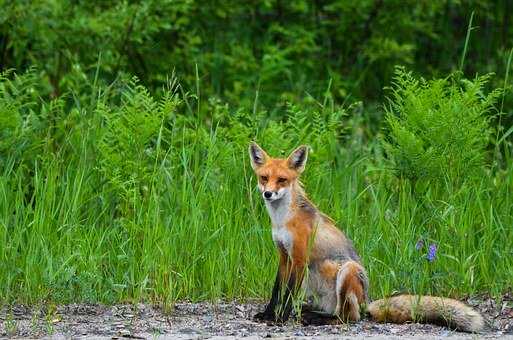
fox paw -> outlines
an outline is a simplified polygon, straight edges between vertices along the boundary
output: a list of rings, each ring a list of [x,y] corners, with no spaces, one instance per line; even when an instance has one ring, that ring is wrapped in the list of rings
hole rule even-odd
[[[305,326],[315,326],[328,325],[333,324],[335,319],[332,317],[320,314],[313,312],[306,312],[301,315],[301,323]]]
[[[268,325],[273,325],[278,326],[282,325],[286,323],[288,318],[278,316],[272,313],[261,312],[256,314],[253,318],[255,321],[260,322],[266,323]]]
[[[269,313],[264,311],[265,312],[260,312],[254,315],[253,319],[256,321],[261,322],[274,322],[275,320],[275,316],[273,313]]]

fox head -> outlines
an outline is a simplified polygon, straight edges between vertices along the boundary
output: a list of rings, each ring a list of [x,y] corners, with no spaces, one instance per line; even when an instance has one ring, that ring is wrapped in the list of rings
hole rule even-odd
[[[303,145],[294,150],[287,159],[275,158],[269,157],[265,151],[259,146],[253,142],[249,145],[249,153],[252,167],[257,175],[258,181],[258,187],[264,199],[269,202],[273,202],[281,199],[284,197],[290,197],[292,191],[296,186],[299,176],[304,170],[308,154],[308,147]]]

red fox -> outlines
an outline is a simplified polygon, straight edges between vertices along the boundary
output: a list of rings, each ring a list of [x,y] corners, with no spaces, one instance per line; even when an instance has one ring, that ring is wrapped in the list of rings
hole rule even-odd
[[[279,254],[279,266],[274,285],[271,298],[264,311],[256,314],[254,319],[261,321],[286,322],[292,310],[292,298],[299,290],[303,291],[309,304],[302,309],[301,317],[304,324],[324,324],[337,322],[341,320],[357,321],[361,319],[360,306],[366,306],[366,311],[375,320],[381,322],[389,321],[399,323],[410,321],[418,321],[442,324],[465,332],[480,332],[485,325],[482,316],[470,307],[458,301],[448,298],[412,295],[399,295],[372,302],[368,301],[368,276],[352,243],[341,230],[336,227],[334,221],[320,211],[308,198],[298,178],[304,170],[308,154],[308,147],[301,146],[292,152],[287,159],[270,158],[265,151],[255,143],[250,143],[249,150],[251,164],[258,178],[258,187],[262,195],[272,223],[272,237]]]

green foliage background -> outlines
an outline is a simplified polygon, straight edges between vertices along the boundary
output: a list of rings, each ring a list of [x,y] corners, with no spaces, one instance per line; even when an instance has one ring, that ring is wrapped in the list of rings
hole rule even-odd
[[[92,78],[98,69],[101,80],[108,84],[122,74],[136,75],[145,86],[155,90],[165,84],[168,76],[174,69],[185,87],[191,89],[195,86],[197,67],[204,95],[223,96],[238,105],[252,101],[256,90],[260,91],[260,101],[267,104],[304,97],[305,91],[316,97],[323,95],[330,79],[332,83],[330,91],[336,100],[363,99],[382,100],[384,86],[389,85],[395,65],[399,64],[428,77],[444,76],[459,65],[471,12],[476,12],[473,25],[476,29],[472,35],[464,70],[469,74],[494,72],[504,77],[507,55],[513,36],[510,14],[513,10],[511,0],[434,1],[374,0],[350,1],[287,1],[277,0],[255,1],[232,1],[150,0],[125,2],[115,1],[90,2],[84,1],[3,1],[0,17],[0,67],[5,70],[11,68],[21,71],[36,65],[40,76],[46,80],[50,92],[60,94],[80,79],[80,72]]]
[[[513,28],[508,15],[513,9],[510,1],[314,1],[206,2],[184,1],[94,2],[49,1],[0,1],[0,269],[0,301],[94,301],[111,302],[145,300],[167,303],[179,299],[247,298],[268,295],[276,262],[267,217],[248,163],[247,144],[255,139],[274,156],[284,156],[299,144],[309,144],[313,149],[303,181],[313,200],[353,239],[370,274],[372,297],[403,291],[461,296],[485,291],[497,295],[512,288],[513,190],[512,140],[513,102],[509,91]],[[438,245],[436,261],[425,260],[428,244]],[[466,38],[471,13],[475,12],[468,42]]]

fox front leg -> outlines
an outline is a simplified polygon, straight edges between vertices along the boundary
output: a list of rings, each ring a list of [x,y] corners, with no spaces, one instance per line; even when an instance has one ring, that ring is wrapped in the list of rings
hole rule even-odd
[[[273,289],[271,299],[264,312],[259,313],[255,315],[255,319],[261,321],[268,321],[282,323],[286,322],[288,319],[292,310],[293,304],[293,297],[301,285],[304,267],[302,262],[290,261],[287,255],[282,253],[280,257],[280,264]]]
[[[288,318],[290,314],[292,304],[291,297],[292,292],[295,285],[295,275],[293,275],[291,260],[285,252],[279,251],[279,255],[280,259],[277,273],[270,300],[265,309],[264,312],[258,313],[254,317],[257,321],[270,322],[285,322]]]
[[[273,289],[271,298],[264,311],[257,313],[254,317],[255,320],[263,322],[272,322],[283,323],[288,320],[292,310],[293,296],[297,289],[297,282],[295,273],[291,273],[287,281],[287,283],[284,288],[282,282],[282,277],[279,272],[278,272]]]
[[[276,319],[275,310],[279,303],[279,298],[281,287],[281,279],[279,267],[277,273],[273,288],[271,298],[264,311],[257,313],[254,317],[255,320],[264,322],[267,321],[275,321]]]
[[[298,290],[301,283],[298,276],[295,271],[291,271],[288,275],[287,283],[285,287],[284,286],[284,291],[280,291],[281,298],[279,308],[275,312],[276,322],[280,323],[284,323],[288,320],[292,310],[293,304],[293,298]]]

